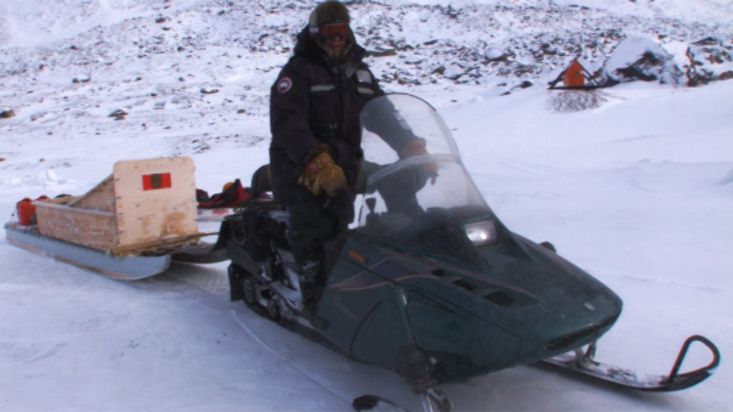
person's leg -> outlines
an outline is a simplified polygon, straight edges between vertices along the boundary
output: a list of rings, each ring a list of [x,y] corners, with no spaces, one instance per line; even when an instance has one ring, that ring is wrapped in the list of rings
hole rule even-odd
[[[335,229],[335,222],[330,212],[317,203],[315,198],[306,198],[287,208],[290,214],[289,237],[296,263],[299,267],[299,276],[301,292],[303,296],[303,306],[308,307],[314,307],[318,301],[320,288],[325,282],[325,274],[322,273],[324,249],[324,242],[333,236]]]
[[[335,222],[329,211],[318,204],[315,199],[305,199],[287,207],[289,214],[289,238],[296,261],[300,264],[306,260],[315,258],[321,256],[323,242],[333,235]]]

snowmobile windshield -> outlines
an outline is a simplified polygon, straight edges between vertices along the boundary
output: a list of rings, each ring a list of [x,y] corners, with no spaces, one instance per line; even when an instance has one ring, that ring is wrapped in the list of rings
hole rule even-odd
[[[364,157],[362,164],[362,195],[357,198],[358,224],[357,229],[376,235],[405,240],[404,236],[413,237],[417,234],[425,242],[430,242],[428,234],[443,234],[440,242],[452,241],[444,235],[446,230],[459,233],[463,240],[470,241],[477,245],[490,242],[496,231],[495,218],[463,166],[454,140],[446,124],[433,107],[419,98],[404,94],[390,94],[372,100],[365,107],[361,115]]]

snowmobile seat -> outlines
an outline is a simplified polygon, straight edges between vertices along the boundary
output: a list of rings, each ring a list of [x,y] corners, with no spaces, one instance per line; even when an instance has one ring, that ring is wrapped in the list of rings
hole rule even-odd
[[[254,198],[259,198],[264,194],[272,191],[270,165],[266,164],[257,169],[253,175],[250,186],[252,194]]]

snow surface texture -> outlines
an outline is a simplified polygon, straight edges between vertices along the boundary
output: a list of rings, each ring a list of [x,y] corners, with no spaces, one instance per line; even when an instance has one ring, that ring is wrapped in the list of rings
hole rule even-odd
[[[458,411],[493,410],[733,410],[732,374],[725,356],[733,352],[733,329],[728,315],[733,307],[733,140],[733,83],[725,80],[694,89],[639,82],[588,94],[547,92],[544,87],[579,50],[590,69],[598,69],[620,40],[643,38],[661,45],[678,60],[689,44],[711,36],[731,46],[733,5],[724,0],[422,1],[387,1],[352,4],[357,37],[371,49],[397,49],[397,55],[369,60],[387,90],[413,93],[435,103],[453,130],[466,165],[490,205],[509,228],[532,239],[553,241],[561,254],[601,279],[625,300],[622,318],[599,344],[599,359],[650,373],[667,373],[684,337],[704,333],[720,346],[724,360],[716,375],[698,387],[674,394],[638,394],[590,383],[531,366],[513,368],[444,388]],[[109,174],[114,161],[165,155],[191,155],[196,161],[198,186],[212,192],[239,176],[246,183],[256,168],[267,160],[269,86],[291,51],[293,33],[301,28],[314,3],[302,1],[132,0],[113,1],[3,0],[0,11],[0,112],[11,108],[16,116],[0,119],[0,213],[10,218],[15,202],[25,196],[84,193]],[[133,411],[350,410],[351,398],[371,391],[416,410],[419,403],[395,374],[347,360],[228,301],[225,264],[202,266],[176,265],[166,274],[143,282],[122,283],[12,247],[2,237],[0,249],[0,411]],[[707,363],[706,354],[693,349],[687,367]],[[536,87],[516,88],[529,79]],[[536,54],[545,45],[556,52]]]

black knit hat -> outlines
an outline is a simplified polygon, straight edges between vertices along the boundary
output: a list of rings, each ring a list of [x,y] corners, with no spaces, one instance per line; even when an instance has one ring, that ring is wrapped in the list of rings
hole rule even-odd
[[[318,27],[325,24],[340,23],[350,24],[350,17],[347,8],[341,2],[333,0],[329,0],[318,5],[310,15],[308,24],[311,34],[314,34],[318,32]]]

